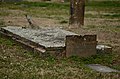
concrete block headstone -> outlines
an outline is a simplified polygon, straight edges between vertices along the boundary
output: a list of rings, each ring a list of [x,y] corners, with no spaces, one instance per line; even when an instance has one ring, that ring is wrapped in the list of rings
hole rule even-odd
[[[96,35],[90,35],[80,36],[76,35],[72,35],[70,36],[66,36],[66,55],[67,57],[74,56],[87,57],[93,55],[97,54],[96,53],[96,47],[97,43],[96,39]]]

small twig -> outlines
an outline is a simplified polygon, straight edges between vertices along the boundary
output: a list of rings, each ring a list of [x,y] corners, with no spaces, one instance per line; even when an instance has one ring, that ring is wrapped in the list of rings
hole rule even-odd
[[[38,29],[40,27],[38,26],[32,22],[31,18],[29,18],[31,17],[26,14],[25,16],[28,22],[32,29],[33,28],[37,28]]]

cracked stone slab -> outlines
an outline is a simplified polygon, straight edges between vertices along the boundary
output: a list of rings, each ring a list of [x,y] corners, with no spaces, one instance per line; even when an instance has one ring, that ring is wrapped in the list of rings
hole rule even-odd
[[[25,28],[12,26],[8,26],[6,27],[1,27],[4,29],[10,32],[12,32],[12,33],[20,36],[27,39],[39,44],[47,48],[50,47],[65,47],[65,40],[67,35],[76,35],[78,34],[68,31],[57,28],[47,28],[35,29]]]
[[[98,64],[90,64],[86,66],[88,66],[88,67],[99,72],[120,72],[120,71],[113,69],[109,67]]]

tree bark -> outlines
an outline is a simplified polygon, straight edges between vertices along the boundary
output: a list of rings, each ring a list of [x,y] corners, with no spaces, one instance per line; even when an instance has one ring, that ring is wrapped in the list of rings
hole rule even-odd
[[[77,24],[79,26],[84,25],[84,19],[85,5],[85,0],[70,0],[70,22],[69,20],[70,25],[75,24]]]

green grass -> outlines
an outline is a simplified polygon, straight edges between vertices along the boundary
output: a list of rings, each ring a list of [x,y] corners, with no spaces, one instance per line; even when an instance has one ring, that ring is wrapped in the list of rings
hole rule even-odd
[[[5,22],[2,20],[0,20],[0,27],[4,27],[5,26]]]
[[[94,15],[92,14],[85,14],[85,17],[90,18],[100,18],[113,19],[118,18],[119,19],[120,18],[120,14],[115,13],[117,14],[112,13],[106,14],[99,13]]]
[[[27,2],[23,1],[25,2],[12,3],[4,3],[2,4],[8,4],[17,6],[21,6],[25,8],[26,8],[30,7],[28,8],[35,7],[40,7],[53,8],[64,9],[68,9],[69,8],[69,4],[68,3],[64,4],[60,3],[52,3],[48,2],[50,3],[46,2]],[[2,5],[4,6],[6,5]]]
[[[69,9],[69,3],[64,3],[66,4],[61,3],[57,3],[45,2],[47,3],[43,2],[27,2],[23,1],[25,2],[16,3],[15,5],[19,5],[23,4],[29,7],[46,7],[53,8],[57,8],[64,9],[62,8],[66,9]],[[86,1],[86,6],[95,7],[120,7],[120,1],[88,1],[87,3]]]
[[[96,55],[91,57],[85,58],[74,57],[59,59],[59,60],[53,57],[40,58],[40,57],[35,55],[35,54],[24,49],[18,44],[17,44],[13,41],[9,39],[3,38],[2,38],[0,34],[0,37],[0,73],[0,78],[3,79],[9,78],[10,79],[69,79],[94,79],[98,78],[107,79],[105,78],[119,79],[119,77],[117,75],[120,73],[100,73],[92,70],[87,67],[86,64],[91,64],[95,63],[109,66],[114,68],[119,69],[120,67],[119,65],[113,65],[113,61],[117,60],[118,56],[115,55],[117,54],[104,54]]]
[[[120,14],[115,14],[109,15],[111,14],[107,14],[105,15],[104,16],[104,17],[115,18],[120,18]]]
[[[4,11],[5,12],[0,12],[0,16],[8,16],[10,14],[8,12]],[[0,11],[2,11],[1,9]]]
[[[116,57],[117,59],[118,57],[118,61],[120,56],[113,53],[108,53],[110,54],[99,54],[89,57],[85,58],[73,57],[69,58],[77,62],[78,64],[78,62],[86,64],[100,64],[105,65],[110,67],[115,68],[119,70],[120,70],[120,65],[119,64],[117,65],[113,65],[113,63],[116,59],[117,61]]]
[[[3,38],[0,34],[0,79],[119,79],[119,73],[100,73],[92,70],[87,67],[86,64],[100,64],[104,65],[120,70],[120,65],[119,63],[120,55],[119,55],[115,52],[107,54],[98,54],[94,56],[86,58],[73,57],[60,59],[59,60],[53,57],[50,57],[42,58],[38,56],[34,53],[24,49],[27,49],[21,46],[22,45],[17,44],[13,41],[9,39]],[[57,3],[31,2],[21,2],[19,3],[0,3],[0,8],[4,9],[6,10],[5,12],[3,11],[0,12],[0,17],[8,16],[12,15],[15,16],[15,12],[14,14],[12,14],[8,11],[7,10],[20,10],[25,12],[28,14],[33,16],[34,17],[40,17],[58,20],[60,24],[66,24],[68,23],[69,15],[69,3]],[[120,1],[115,2],[115,1],[94,1],[86,3],[86,11],[97,11],[99,14],[99,11],[110,13],[106,15],[100,14],[95,15],[93,14],[86,14],[85,17],[88,18],[92,18],[115,19],[119,19],[119,15],[120,9],[119,10],[120,5]],[[107,25],[103,25],[95,26],[94,24],[92,25],[88,25],[87,28],[89,30],[94,30],[99,29],[107,31],[110,31],[110,33],[117,33],[120,31],[120,27],[119,25],[113,26]],[[0,26],[5,24],[4,21],[0,21]],[[119,22],[119,20],[115,21],[113,21],[109,20],[112,22]],[[110,14],[112,14],[113,12],[113,15]]]
[[[89,0],[87,4],[86,2],[86,6],[95,7],[103,7],[105,8],[108,7],[106,8],[111,7],[109,8],[114,7],[120,7],[120,1],[90,1],[89,3]]]
[[[66,19],[63,17],[69,17],[69,3],[59,3],[43,2],[27,2],[23,1],[25,2],[11,3],[1,3],[0,7],[3,8],[13,10],[21,10],[25,11],[30,15],[37,16],[45,18],[56,19],[60,19],[58,20]],[[100,11],[112,13],[116,13],[118,14],[110,15],[109,14],[107,15],[100,14],[96,15],[86,14],[85,17],[90,18],[88,17],[97,18],[114,18],[119,17],[120,13],[119,15],[120,9],[119,10],[120,4],[119,6],[120,2],[120,1],[89,1],[91,2],[86,2],[86,11],[95,11],[99,12]],[[2,12],[1,11],[0,16],[7,16],[11,13],[7,12]],[[103,8],[104,6],[104,10]]]

